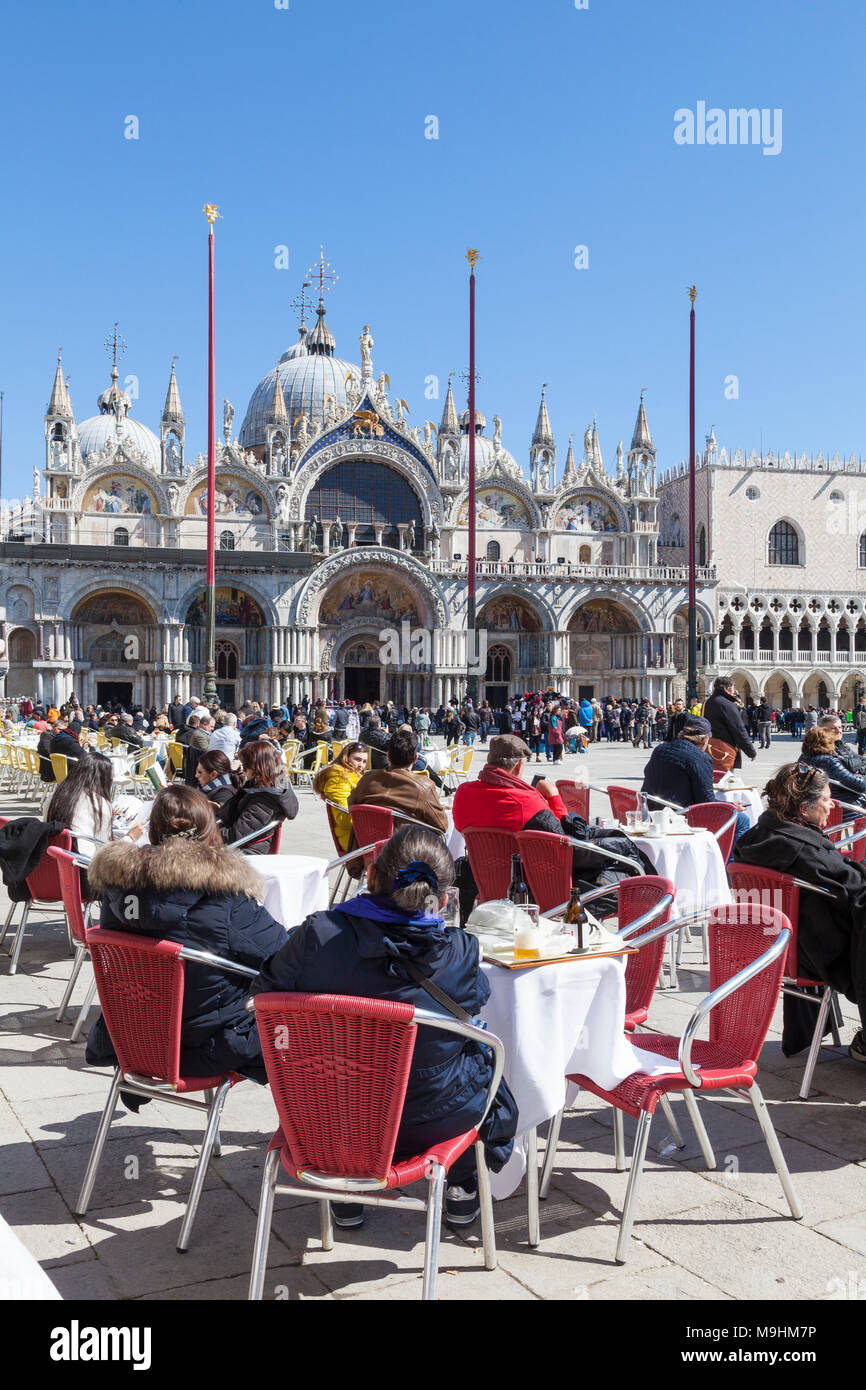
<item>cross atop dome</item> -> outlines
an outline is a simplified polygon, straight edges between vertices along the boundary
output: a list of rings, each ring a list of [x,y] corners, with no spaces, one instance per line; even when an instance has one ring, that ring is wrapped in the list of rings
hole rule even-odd
[[[310,284],[317,279],[319,283],[319,301],[317,311],[317,323],[307,338],[307,351],[314,355],[333,356],[335,348],[335,338],[325,323],[325,312],[324,296],[326,289],[330,290],[339,278],[330,265],[324,259],[323,245],[320,245],[320,256],[318,268],[312,267],[307,272]]]

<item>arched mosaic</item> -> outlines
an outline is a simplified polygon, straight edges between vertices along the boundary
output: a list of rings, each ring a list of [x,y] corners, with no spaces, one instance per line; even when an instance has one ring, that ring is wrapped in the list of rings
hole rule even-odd
[[[82,504],[82,511],[94,513],[151,515],[160,511],[155,494],[138,479],[129,475],[119,474],[95,484],[86,491]]]
[[[215,620],[217,626],[248,627],[264,627],[265,620],[261,609],[257,602],[241,589],[225,586],[218,586],[215,590],[216,613]],[[206,619],[206,596],[203,592],[191,602],[186,615],[186,623],[195,627],[204,626]]]
[[[476,524],[479,529],[504,529],[508,528],[531,529],[532,523],[529,511],[524,501],[516,494],[506,489],[498,487],[486,487],[482,485],[476,491]],[[461,505],[456,524],[461,527],[469,524],[469,504],[467,499]]]
[[[234,518],[245,520],[268,517],[268,508],[261,494],[244,479],[237,477],[221,476],[216,479],[215,494],[215,516],[222,518]],[[207,484],[203,483],[194,489],[187,500],[185,511],[186,516],[208,516],[208,497]]]
[[[365,571],[358,574],[348,574],[340,578],[323,598],[319,614],[320,624],[334,625],[354,619],[367,617],[388,624],[398,623],[405,620],[418,625],[422,621],[416,597],[391,576],[373,571]]]

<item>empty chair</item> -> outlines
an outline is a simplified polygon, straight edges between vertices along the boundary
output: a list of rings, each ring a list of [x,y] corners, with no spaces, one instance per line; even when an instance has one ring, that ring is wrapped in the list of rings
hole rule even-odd
[[[589,801],[590,789],[588,785],[580,784],[573,780],[565,779],[558,779],[555,784],[568,813],[578,815],[586,822],[589,818]]]
[[[52,847],[46,852],[57,864],[63,903],[71,935],[76,947],[75,956],[69,980],[56,1016],[56,1022],[62,1022],[77,979],[84,962],[89,958],[86,935],[91,904],[82,902],[80,868],[86,866],[86,861],[67,851],[56,847]],[[85,1023],[96,989],[94,978],[85,997],[70,1039],[73,1043],[78,1039]]]
[[[547,912],[569,899],[572,882],[573,846],[571,841],[564,836],[542,831],[520,831],[515,835],[517,851],[520,855],[525,877],[532,895],[532,901],[537,904],[542,912]]]
[[[640,810],[642,803],[641,793],[637,789],[614,784],[607,786],[607,792],[610,802],[613,815],[620,824],[626,824],[627,813]]]

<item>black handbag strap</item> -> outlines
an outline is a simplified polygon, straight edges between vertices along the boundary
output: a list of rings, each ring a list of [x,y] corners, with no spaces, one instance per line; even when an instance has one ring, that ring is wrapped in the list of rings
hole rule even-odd
[[[472,1024],[473,1020],[470,1014],[453,1000],[430,979],[424,976],[418,968],[410,962],[403,960],[403,965],[414,981],[428,994],[459,1021],[465,1024]]]

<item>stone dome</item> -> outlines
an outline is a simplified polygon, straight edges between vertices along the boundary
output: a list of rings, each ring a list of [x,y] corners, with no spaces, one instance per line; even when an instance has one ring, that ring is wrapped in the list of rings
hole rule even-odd
[[[119,419],[111,412],[87,419],[78,426],[78,438],[81,456],[85,466],[95,466],[99,455],[109,446],[113,450],[118,443],[125,443],[131,452],[142,456],[136,460],[159,472],[161,468],[161,447],[158,437],[143,424],[129,417]]]
[[[301,412],[310,419],[323,417],[326,396],[331,395],[339,405],[347,407],[345,378],[349,372],[358,384],[361,378],[360,368],[353,363],[329,355],[308,353],[290,356],[301,345],[297,343],[259,383],[250,399],[239,435],[240,447],[247,448],[266,443],[266,429],[273,398],[276,374],[278,370],[290,426]]]
[[[494,440],[478,432],[475,437],[475,454],[476,470],[480,474],[491,470],[497,462],[514,478],[526,481],[522,470],[510,452],[500,445],[497,456]],[[460,438],[460,455],[461,477],[468,477],[469,435],[467,430]],[[476,423],[478,423],[478,412],[476,412]]]

